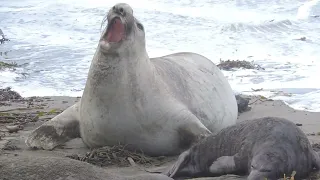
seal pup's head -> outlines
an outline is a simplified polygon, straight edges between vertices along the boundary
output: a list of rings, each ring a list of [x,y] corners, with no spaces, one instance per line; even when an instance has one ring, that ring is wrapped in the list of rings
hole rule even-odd
[[[254,156],[252,159],[251,164],[251,168],[250,173],[248,177],[248,180],[252,180],[265,179],[275,180],[284,175],[280,172],[284,172],[284,168],[283,165],[285,161],[284,162],[283,156],[279,155],[279,153],[270,151],[268,152],[264,152]],[[287,175],[290,176],[290,175],[291,174]]]
[[[102,24],[106,21],[108,22],[107,26],[104,30],[100,38],[99,47],[102,53],[108,54],[121,53],[126,50],[138,45],[139,47],[143,46],[145,49],[145,36],[144,27],[133,15],[133,11],[131,7],[127,4],[123,3],[118,3],[112,7],[104,18]]]

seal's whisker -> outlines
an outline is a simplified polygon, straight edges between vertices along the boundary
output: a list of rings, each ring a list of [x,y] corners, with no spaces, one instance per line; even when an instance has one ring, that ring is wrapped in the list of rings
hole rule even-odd
[[[101,24],[100,29],[100,33],[101,35],[101,30],[103,26],[107,20],[108,18],[108,13],[106,13],[103,18]]]

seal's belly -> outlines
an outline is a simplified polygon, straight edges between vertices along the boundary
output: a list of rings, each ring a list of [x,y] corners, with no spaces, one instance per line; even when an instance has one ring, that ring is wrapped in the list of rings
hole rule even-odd
[[[125,130],[125,129],[108,128],[96,127],[93,132],[93,129],[89,130],[87,126],[82,126],[81,136],[85,144],[91,147],[113,146],[119,144],[124,145],[128,148],[135,151],[142,151],[150,155],[160,155],[171,154],[179,150],[179,139],[175,131],[165,133],[161,132],[153,134],[146,134],[145,131],[138,130],[138,127],[134,126]],[[158,154],[162,152],[164,154]]]
[[[159,155],[158,153],[170,154],[177,151],[179,148],[179,138],[175,126],[179,124],[170,121],[168,113],[159,115],[152,109],[146,109],[148,116],[140,117],[136,117],[129,111],[117,114],[111,113],[107,114],[91,109],[92,112],[83,114],[80,119],[80,128],[81,136],[85,144],[91,147],[111,146],[121,144],[133,150],[140,150],[151,155]],[[162,119],[157,120],[157,116]],[[170,110],[173,108],[167,108]]]

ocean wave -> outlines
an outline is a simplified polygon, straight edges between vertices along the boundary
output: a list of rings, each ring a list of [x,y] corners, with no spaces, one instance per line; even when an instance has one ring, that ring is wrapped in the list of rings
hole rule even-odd
[[[307,19],[311,16],[309,15],[320,15],[320,4],[320,0],[311,0],[306,2],[301,6],[299,8],[296,16],[297,18],[298,19]],[[313,12],[312,10],[315,6],[316,8]],[[318,12],[319,14],[317,14]]]
[[[320,12],[318,0],[269,0],[179,0],[175,1],[163,0],[139,0],[134,2],[127,0],[121,0],[121,2],[129,3],[134,9],[135,15],[145,24],[147,49],[150,57],[154,57],[181,51],[190,51],[202,54],[217,63],[222,58],[254,60],[267,70],[263,71],[240,70],[233,72],[224,72],[228,78],[233,89],[245,92],[255,88],[273,89],[278,88],[320,88],[317,78],[319,74],[320,63],[319,58],[320,38],[319,34],[320,24],[315,15]],[[99,38],[101,21],[104,15],[118,0],[58,0],[54,1],[36,0],[2,0],[0,7],[0,27],[11,41],[5,44],[0,45],[0,52],[8,52],[6,57],[0,55],[0,61],[10,62],[14,61],[23,66],[17,71],[7,71],[1,72],[0,77],[1,87],[10,86],[24,96],[43,95],[62,95],[77,96],[82,94],[89,66],[96,48]],[[299,109],[299,105],[312,109],[316,109],[315,102],[320,102],[316,97],[320,92],[316,90],[302,95],[293,96],[297,101],[286,100]],[[295,40],[305,36],[305,41]]]
[[[236,23],[224,25],[221,29],[222,32],[229,32],[227,31],[236,32],[243,32],[247,31],[261,33],[279,33],[286,31],[299,30],[299,26],[296,22],[289,20],[282,20],[278,21],[273,19],[266,21],[261,22],[263,23],[256,24],[250,23]]]

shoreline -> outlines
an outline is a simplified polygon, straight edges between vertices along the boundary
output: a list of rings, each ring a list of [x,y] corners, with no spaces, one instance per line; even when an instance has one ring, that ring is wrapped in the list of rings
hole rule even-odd
[[[237,84],[233,84],[232,80],[228,80],[236,96],[238,94],[249,96],[263,96],[270,99],[276,100],[280,100],[292,108],[296,110],[302,110],[310,112],[320,112],[320,107],[316,101],[308,96],[312,96],[312,93],[318,94],[320,88],[261,88],[258,86],[254,88],[250,87],[247,89],[239,88]],[[238,72],[240,70],[253,70],[258,72],[266,70],[262,66],[254,62],[255,61],[250,62],[246,60],[222,60],[220,57],[220,62],[215,63],[219,68],[225,75],[229,79],[228,76]],[[26,90],[18,86],[12,85],[14,86],[13,90],[18,92],[26,98],[35,97],[33,94],[39,93],[41,97],[49,97],[53,95],[53,96],[74,97],[78,97],[82,95],[83,90],[82,88],[74,89],[60,91],[53,88],[49,88],[46,90],[42,87],[40,91],[32,93],[32,88],[28,87]],[[6,70],[13,71],[20,66],[14,62],[8,61],[0,61],[0,70]],[[317,96],[314,98],[318,100]]]

